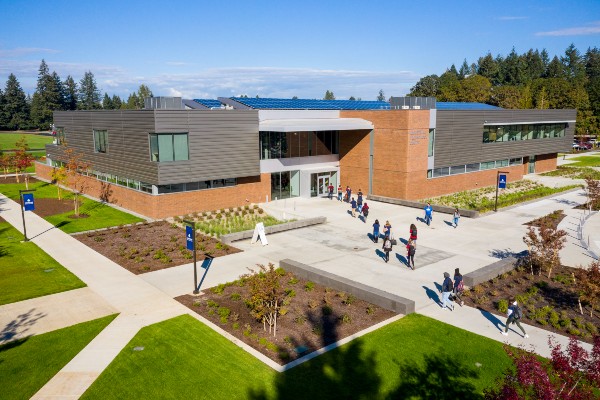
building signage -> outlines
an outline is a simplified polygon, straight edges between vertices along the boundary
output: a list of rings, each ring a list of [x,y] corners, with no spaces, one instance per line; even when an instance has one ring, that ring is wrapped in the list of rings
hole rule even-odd
[[[186,245],[188,250],[193,251],[194,251],[194,242],[193,227],[188,225],[187,227],[186,225]]]
[[[24,195],[23,193],[23,198],[24,210],[27,211],[31,211],[35,210],[34,200],[34,196],[33,193],[25,193]]]
[[[498,188],[503,189],[505,189],[506,188],[507,178],[506,174],[500,174],[498,180]]]

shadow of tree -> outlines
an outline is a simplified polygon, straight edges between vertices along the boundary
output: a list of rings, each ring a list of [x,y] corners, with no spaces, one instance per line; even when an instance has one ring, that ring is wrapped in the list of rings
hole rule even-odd
[[[33,326],[37,321],[46,316],[46,314],[39,312],[35,313],[35,309],[32,309],[27,312],[23,314],[18,315],[15,319],[8,323],[0,332],[0,346],[14,339],[18,335],[22,337],[26,335],[24,334],[30,329],[27,327]]]
[[[387,397],[387,399],[459,399],[464,400],[484,398],[468,380],[478,378],[479,374],[475,368],[445,355],[425,355],[423,366],[412,360],[402,364],[398,363],[402,381]]]
[[[489,256],[492,257],[500,259],[504,259],[510,257],[520,258],[525,257],[528,253],[525,249],[525,251],[518,252],[518,253],[508,249],[493,249],[489,251]]]

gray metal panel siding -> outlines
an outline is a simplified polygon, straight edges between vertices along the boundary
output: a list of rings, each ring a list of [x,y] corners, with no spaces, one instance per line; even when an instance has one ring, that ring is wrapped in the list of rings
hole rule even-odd
[[[202,180],[255,176],[260,174],[258,119],[258,110],[211,110],[207,111],[199,110],[155,110],[156,132],[188,132],[190,160],[159,164],[159,183],[178,183]]]
[[[434,167],[441,167],[527,156],[569,151],[573,140],[575,124],[569,123],[564,137],[511,142],[489,143],[483,143],[483,123],[503,122],[564,121],[576,119],[576,110],[479,110],[465,111],[437,110],[436,131],[434,155],[435,160]]]
[[[65,128],[65,139],[68,145],[76,151],[84,154],[84,159],[91,163],[92,169],[128,178],[156,184],[158,180],[158,169],[157,164],[150,161],[149,152],[148,133],[154,131],[154,116],[153,111],[120,110],[116,111],[54,111],[54,122],[56,126]],[[107,153],[96,153],[94,147],[93,130],[108,130],[108,142]],[[48,145],[46,150],[52,159],[63,160],[61,146]]]

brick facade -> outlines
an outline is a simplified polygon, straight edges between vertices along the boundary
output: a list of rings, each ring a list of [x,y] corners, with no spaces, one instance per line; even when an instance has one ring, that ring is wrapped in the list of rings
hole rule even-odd
[[[271,187],[270,174],[261,174],[260,176],[252,177],[238,178],[236,186],[195,191],[154,195],[111,184],[91,177],[86,177],[88,188],[85,193],[97,199],[105,198],[109,202],[143,215],[156,219],[160,219],[172,216],[218,209],[228,207],[236,207],[251,203],[265,202],[266,195],[270,195]],[[52,167],[45,164],[35,163],[36,175],[44,180],[51,180]]]

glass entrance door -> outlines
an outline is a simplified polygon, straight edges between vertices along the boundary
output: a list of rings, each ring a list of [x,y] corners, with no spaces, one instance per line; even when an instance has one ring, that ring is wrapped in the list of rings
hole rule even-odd
[[[320,196],[329,194],[328,193],[328,188],[330,180],[330,178],[329,174],[325,175],[320,175],[318,178],[318,195]]]
[[[531,174],[535,173],[535,156],[530,156],[529,158],[528,169],[528,173]]]

